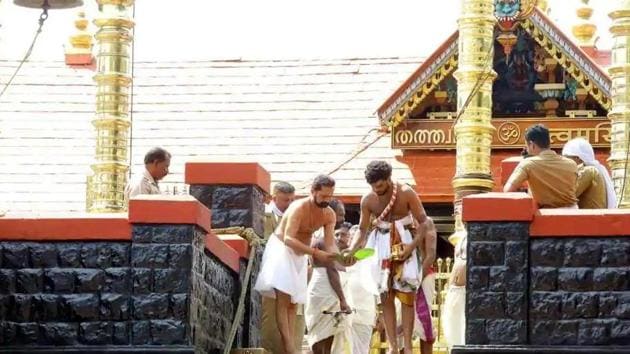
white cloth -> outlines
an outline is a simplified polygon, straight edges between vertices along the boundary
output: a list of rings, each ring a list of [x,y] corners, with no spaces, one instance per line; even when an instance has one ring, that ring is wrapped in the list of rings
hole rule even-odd
[[[465,345],[465,314],[466,292],[465,286],[456,286],[451,284],[448,288],[444,303],[442,310],[442,320],[441,320],[444,337],[449,348],[455,345]]]
[[[607,195],[607,206],[609,209],[613,209],[617,207],[617,201],[613,183],[608,171],[595,157],[594,151],[590,143],[586,140],[582,138],[576,138],[567,142],[564,146],[562,151],[562,155],[567,156],[576,156],[580,158],[586,166],[591,166],[595,167],[605,180]]]
[[[284,214],[284,212],[280,210],[277,206],[274,201],[271,201],[270,203],[266,205],[265,212],[268,213],[272,213],[279,218],[281,218]]]
[[[353,323],[351,328],[352,348],[352,354],[369,354],[371,341],[374,325],[369,325],[357,324]]]
[[[421,291],[424,296],[425,306],[425,311],[423,317],[423,321],[421,321],[418,314],[419,301],[418,299],[415,303],[416,308],[414,310],[415,315],[414,318],[414,331],[421,340],[433,343],[437,335],[437,330],[433,323],[431,313],[433,300],[435,297],[436,292],[435,287],[435,273],[431,273],[422,279],[422,286]]]
[[[388,284],[389,270],[382,268],[382,261],[391,259],[390,233],[380,233],[378,228],[385,229],[389,229],[392,225],[388,222],[382,222],[370,233],[366,244],[366,248],[375,248],[375,255],[363,261],[364,279],[368,280],[365,285],[372,294],[377,295],[388,291]],[[422,276],[417,257],[416,250],[412,250],[412,255],[404,262],[401,280],[393,282],[393,289],[404,292],[415,292],[420,285],[420,280]],[[413,238],[409,230],[405,229],[405,226],[412,224],[413,220],[410,214],[406,217],[395,221],[394,224],[399,234],[403,244],[408,244],[412,242]]]
[[[344,287],[344,294],[349,305],[354,311],[352,319],[352,326],[359,325],[366,325],[374,327],[377,316],[376,310],[377,298],[374,294],[370,293],[366,286],[366,282],[361,278],[362,274],[360,267],[362,263],[358,263],[353,266],[346,268],[346,276],[348,280],[347,285],[347,291]]]
[[[351,337],[350,326],[352,314],[346,315],[342,314],[335,316],[323,313],[324,311],[335,312],[340,311],[339,299],[331,285],[325,267],[314,267],[308,287],[308,299],[305,308],[305,320],[308,334],[306,338],[308,343],[311,347],[318,342],[327,338],[334,336],[331,352],[335,354],[344,352],[343,348],[346,341],[349,341]],[[342,288],[346,287],[347,278],[343,272],[340,272],[340,279]]]
[[[303,304],[306,302],[307,288],[307,255],[297,255],[293,250],[288,247],[273,233],[267,242],[263,255],[262,264],[254,289],[264,296],[274,298],[276,289],[291,296],[291,303]]]

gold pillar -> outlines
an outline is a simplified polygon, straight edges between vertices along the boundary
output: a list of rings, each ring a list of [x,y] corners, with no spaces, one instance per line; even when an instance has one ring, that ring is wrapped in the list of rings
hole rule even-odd
[[[613,21],[610,30],[613,36],[612,63],[608,70],[612,80],[612,106],[608,115],[611,121],[611,151],[609,161],[612,172],[612,176],[620,208],[630,208],[630,164],[628,154],[630,150],[630,0],[622,0],[615,11],[609,14]]]
[[[91,166],[94,175],[88,177],[87,211],[92,212],[119,212],[125,210],[124,193],[129,166],[128,157],[128,137],[130,125],[129,114],[129,101],[132,78],[130,74],[131,64],[131,48],[132,37],[131,33],[134,23],[128,14],[134,0],[97,0],[100,15],[93,21],[99,29],[95,35],[98,47],[97,62],[97,74],[93,77],[97,85],[96,114],[93,124],[96,129],[96,148],[95,161]]]
[[[492,84],[497,75],[493,70],[495,17],[494,16],[494,0],[463,0],[461,16],[458,21],[459,29],[459,60],[458,69],[454,74],[458,84],[458,95],[457,99],[458,111],[462,112],[454,128],[457,141],[456,146],[456,173],[452,182],[455,192],[454,208],[455,212],[455,232],[449,240],[454,244],[466,234],[461,218],[461,202],[463,197],[470,194],[491,191],[494,185],[491,173],[491,147],[492,137],[495,130],[491,123],[492,107]],[[473,95],[468,106],[464,107],[475,87],[479,88]]]

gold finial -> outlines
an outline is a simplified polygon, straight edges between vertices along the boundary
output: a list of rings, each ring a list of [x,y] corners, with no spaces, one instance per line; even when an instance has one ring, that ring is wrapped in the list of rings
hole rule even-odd
[[[577,41],[577,45],[584,47],[594,47],[595,43],[598,38],[596,35],[597,30],[597,26],[590,20],[593,13],[593,8],[589,4],[589,0],[579,0],[581,3],[576,10],[576,13],[579,19],[577,24],[572,27],[572,32]]]
[[[77,18],[74,22],[77,32],[73,35],[71,35],[69,39],[70,45],[66,50],[66,54],[91,54],[93,37],[87,30],[88,25],[88,21],[85,16],[85,11],[78,11]]]
[[[538,0],[537,5],[537,6],[542,12],[547,14],[549,11],[548,5],[548,1],[546,0]]]

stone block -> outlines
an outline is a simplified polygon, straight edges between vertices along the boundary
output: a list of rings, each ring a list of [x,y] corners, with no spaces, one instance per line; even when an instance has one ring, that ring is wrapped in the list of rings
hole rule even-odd
[[[593,274],[593,290],[606,291],[630,291],[630,280],[629,282],[630,272],[625,268],[595,268]]]
[[[104,271],[104,275],[105,279],[104,281],[103,292],[126,294],[130,294],[132,289],[131,284],[132,284],[131,280],[132,276],[130,268],[106,268]]]
[[[113,327],[112,323],[108,322],[84,322],[80,323],[79,336],[79,340],[81,344],[92,345],[102,345],[111,344],[113,340]]]
[[[111,267],[111,249],[107,243],[95,242],[89,243],[83,243],[81,250],[81,260],[83,267],[88,268],[106,268]]]
[[[468,262],[475,266],[493,266],[504,265],[504,242],[469,242],[468,247]]]
[[[168,261],[168,245],[160,244],[133,244],[131,251],[131,262],[133,267],[150,268],[164,268],[168,266],[167,259]]]
[[[3,333],[0,337],[0,345],[11,345],[15,344],[16,340],[17,332],[16,323],[8,321],[0,321],[0,333]]]
[[[10,319],[17,322],[30,322],[33,315],[36,311],[38,304],[39,298],[34,295],[26,294],[14,294],[11,300],[13,307],[10,313]]]
[[[163,319],[167,318],[169,310],[169,294],[157,294],[153,294],[136,296],[132,297],[133,318],[137,320],[144,320]]]
[[[16,292],[16,270],[12,269],[0,269],[0,294],[12,294]]]
[[[73,293],[75,284],[75,274],[73,269],[59,268],[53,268],[51,269],[45,269],[43,276],[43,282],[44,292],[51,293]]]
[[[72,345],[77,343],[78,339],[78,323],[50,322],[40,324],[41,335],[43,344],[50,345]]]
[[[499,319],[490,319],[486,321],[486,332],[489,344],[526,344],[527,340],[527,321],[521,320]]]
[[[608,318],[616,316],[615,312],[617,305],[617,296],[612,293],[600,293],[598,297],[598,317],[603,318]]]
[[[154,281],[154,291],[157,293],[187,293],[189,289],[190,281],[189,283],[190,271],[183,269],[156,269],[153,271]]]
[[[466,319],[466,336],[465,340],[466,344],[472,345],[476,344],[480,345],[487,344],[489,340],[486,330],[486,320],[482,319],[472,319],[468,316]]]
[[[487,234],[491,224],[489,223],[473,222],[469,222],[466,227],[467,231],[467,236],[468,242],[481,241],[488,241],[488,236]]]
[[[549,267],[530,267],[531,291],[555,291],[557,288],[557,268]]]
[[[472,266],[468,265],[467,286],[471,291],[485,291],[488,289],[489,279],[489,267],[482,267]]]
[[[542,239],[534,239],[530,240],[530,266],[533,267],[539,266],[546,267],[560,267],[563,265],[564,257],[564,243],[558,239],[552,238],[549,239],[546,238]]]
[[[598,293],[564,293],[561,307],[562,318],[565,319],[592,318],[596,318],[598,314]]]
[[[81,260],[81,249],[82,245],[79,243],[56,243],[59,259],[59,266],[61,267],[78,268],[82,267]]]
[[[610,333],[611,325],[615,322],[612,320],[589,320],[587,321],[580,321],[578,329],[577,344],[580,345],[604,345],[610,343]]]
[[[560,268],[558,274],[558,283],[557,281],[558,290],[571,291],[587,291],[592,290],[593,280],[593,270],[589,268]]]
[[[213,254],[207,254],[206,272],[204,275],[206,283],[212,288],[216,289],[219,293],[230,297],[236,293],[238,280],[232,270],[219,261]]]
[[[555,320],[560,318],[560,312],[562,300],[562,293],[548,292],[532,292],[530,296],[529,313],[530,319]]]
[[[198,200],[209,209],[212,209],[213,199],[213,195],[215,186],[207,185],[190,185],[189,189],[189,193]]]
[[[527,320],[527,314],[528,304],[527,300],[528,300],[526,292],[509,292],[505,294],[506,298],[506,312],[507,318],[514,320]]]
[[[152,242],[154,243],[175,244],[189,244],[192,242],[193,232],[193,225],[170,225],[166,226],[162,225],[159,226],[154,226]]]
[[[130,257],[131,243],[113,243],[110,245],[111,251],[111,267],[130,267]]]
[[[43,294],[39,296],[39,305],[37,309],[38,316],[40,321],[47,322],[61,321],[65,319],[61,316],[65,313],[64,310],[64,306],[63,299],[61,296],[54,294]]]
[[[43,269],[18,269],[16,276],[16,289],[18,293],[31,293],[29,294],[41,293],[43,290]]]
[[[18,269],[29,268],[29,249],[27,243],[21,243],[5,242],[3,244],[2,261],[3,267],[8,268]]]
[[[584,238],[586,239],[570,239],[565,242],[565,251],[564,266],[569,267],[594,267],[600,265],[600,259],[602,244],[599,239]]]
[[[479,319],[483,318],[486,319],[498,319],[505,318],[505,293],[489,292],[484,292],[480,293],[472,292],[467,295],[467,315],[472,318]]]
[[[528,268],[528,261],[527,256],[529,249],[528,242],[524,241],[519,242],[515,241],[508,241],[505,245],[505,266],[507,266],[510,271],[515,272],[525,273]]]
[[[529,235],[529,222],[494,222],[490,223],[488,231],[486,235],[486,241],[524,241],[528,239]]]
[[[153,239],[153,233],[156,228],[156,225],[146,224],[133,224],[132,227],[132,243],[151,243]]]
[[[620,319],[626,320],[630,319],[630,294],[628,293],[620,293],[622,294],[617,294],[617,306],[615,310],[615,317],[619,318]]]
[[[131,339],[132,345],[146,345],[151,344],[150,329],[150,321],[132,321],[132,328]]]
[[[147,294],[153,292],[153,270],[148,268],[132,268],[132,274],[133,294]]]
[[[169,262],[168,266],[171,268],[180,268],[188,270],[192,269],[191,268],[192,256],[192,245],[188,244],[173,244],[169,246]]]
[[[48,243],[34,243],[29,248],[32,268],[50,268],[58,266],[57,250],[54,244]]]
[[[170,306],[172,313],[173,318],[180,320],[186,320],[188,316],[188,300],[189,296],[187,292],[186,294],[175,294],[170,296]]]
[[[252,200],[253,186],[221,185],[215,187],[213,195],[212,205],[212,209],[251,209],[252,205]]]
[[[489,291],[502,292],[508,291],[513,292],[519,291],[526,292],[527,290],[526,274],[524,273],[512,271],[507,267],[503,266],[498,266],[490,268]]]
[[[113,345],[126,345],[130,344],[131,333],[130,328],[130,322],[113,322]]]
[[[577,345],[577,334],[579,321],[571,320],[573,321],[532,321],[530,324],[531,332],[529,336],[531,344],[538,345]]]
[[[108,293],[100,293],[100,319],[109,320],[128,320],[130,316],[130,297],[127,295]]]
[[[605,267],[627,267],[630,263],[630,240],[626,237],[622,238],[613,238],[604,240],[601,251],[601,260],[600,264]]]
[[[75,271],[76,277],[76,292],[81,293],[91,293],[96,292],[102,290],[105,284],[105,271],[98,269],[78,269]]]
[[[610,336],[610,344],[621,345],[630,345],[630,321],[616,321],[611,325]]]
[[[32,345],[37,344],[39,340],[39,335],[40,329],[38,324],[34,322],[26,322],[24,323],[16,323],[16,340],[18,344]]]
[[[150,323],[150,330],[152,341],[152,343],[159,345],[165,345],[186,344],[186,324],[184,321],[168,320],[152,320]]]
[[[81,321],[97,321],[99,318],[99,298],[97,294],[75,294],[71,295],[62,295],[71,319]]]

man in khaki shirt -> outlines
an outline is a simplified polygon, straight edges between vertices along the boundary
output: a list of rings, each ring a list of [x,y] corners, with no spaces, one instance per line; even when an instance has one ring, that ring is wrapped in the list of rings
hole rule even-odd
[[[160,190],[158,185],[158,181],[164,178],[169,173],[169,169],[171,156],[164,148],[156,147],[148,151],[144,158],[145,168],[143,173],[129,183],[128,184],[125,189],[125,200],[127,201],[133,196],[145,194],[160,194]]]
[[[265,211],[264,238],[267,239],[274,231],[278,225],[284,213],[288,207],[295,198],[295,188],[289,182],[279,181],[274,186],[272,192],[272,201],[266,206]]]
[[[513,192],[518,190],[524,182],[528,182],[530,194],[540,208],[577,208],[576,188],[577,172],[577,164],[573,161],[557,154],[549,149],[550,141],[549,131],[542,123],[527,128],[525,135],[528,155],[532,156],[521,161],[512,174],[504,187],[504,192]]]

